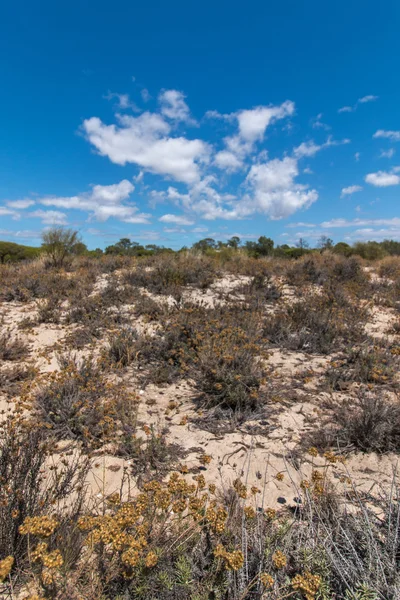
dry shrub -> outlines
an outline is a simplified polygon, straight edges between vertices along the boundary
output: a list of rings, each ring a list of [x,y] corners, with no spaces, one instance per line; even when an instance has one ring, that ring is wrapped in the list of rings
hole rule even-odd
[[[282,346],[291,350],[300,350],[310,353],[316,353],[327,354],[349,344],[353,344],[365,338],[364,325],[367,318],[367,311],[353,300],[348,298],[338,290],[314,294],[310,293],[300,301],[285,304],[271,316],[266,318],[264,332],[269,341],[275,345]]]
[[[57,295],[53,295],[48,298],[41,300],[37,302],[37,323],[52,323],[56,324],[60,323],[61,317],[60,310],[61,312],[61,299]]]
[[[13,417],[3,422],[0,427],[0,560],[11,555],[14,559],[15,570],[26,568],[29,538],[21,534],[20,528],[27,517],[41,517],[45,515],[57,515],[56,521],[74,521],[81,510],[84,496],[84,483],[89,465],[85,458],[74,454],[66,459],[59,455],[54,455],[54,446],[45,433],[31,423],[20,420]],[[55,468],[49,470],[50,455],[55,456]]]
[[[265,375],[265,371],[259,358],[260,347],[257,343],[257,331],[237,326],[227,327],[219,331],[214,329],[215,325],[211,322],[202,333],[201,342],[198,346],[196,360],[191,375],[200,391],[204,393],[207,406],[220,408],[245,414],[259,407],[261,400],[260,391]]]
[[[325,449],[329,447],[339,447],[348,451],[357,450],[364,452],[375,452],[382,453],[400,450],[400,405],[398,398],[394,401],[386,397],[382,393],[361,389],[356,397],[349,397],[333,406],[331,413],[318,429],[305,436],[304,444],[308,446],[313,445],[320,449]]]
[[[0,360],[7,361],[18,361],[26,358],[29,353],[29,347],[24,341],[19,338],[12,336],[11,331],[7,331],[0,335]]]
[[[137,339],[137,335],[133,329],[129,328],[121,328],[121,329],[110,334],[108,340],[108,346],[106,350],[106,356],[109,362],[119,367],[126,367],[135,359],[135,348]]]
[[[307,284],[325,285],[328,281],[342,284],[351,283],[366,284],[368,281],[368,277],[362,267],[361,261],[355,257],[348,258],[335,255],[326,252],[322,254],[316,254],[307,255],[292,263],[287,270],[286,278],[291,285],[300,286]]]
[[[400,257],[388,256],[381,260],[379,263],[377,270],[380,277],[385,278],[392,279],[396,279],[400,278]]]
[[[397,370],[398,359],[390,351],[385,345],[378,345],[376,342],[375,345],[366,346],[362,346],[358,348],[350,348],[347,352],[344,357],[334,359],[326,373],[327,380],[330,386],[334,389],[339,389],[344,382],[350,382],[380,384],[389,384],[393,385],[393,378]]]
[[[218,275],[216,263],[210,258],[201,255],[197,256],[190,254],[182,254],[171,256],[167,254],[162,254],[157,256],[146,259],[142,259],[137,264],[134,270],[125,273],[123,278],[125,283],[134,286],[143,287],[154,293],[160,294],[173,295],[179,294],[181,286],[192,285],[204,289],[210,286]]]
[[[193,380],[206,405],[243,413],[253,410],[260,404],[260,391],[263,381],[264,371],[260,357],[263,353],[262,331],[260,314],[243,305],[221,306],[212,309],[196,304],[189,304],[169,314],[170,319],[163,328],[158,328],[152,336],[139,336],[135,347],[139,361],[145,368],[145,380],[157,383],[171,382],[184,377]]]
[[[75,358],[67,356],[60,358],[61,370],[48,377],[44,376],[39,384],[38,389],[34,391],[31,398],[36,415],[42,426],[49,428],[54,436],[58,439],[80,440],[86,446],[94,447],[104,444],[115,436],[117,428],[117,415],[119,403],[129,400],[130,394],[120,385],[109,383],[104,373],[104,365],[100,362],[95,362],[91,357],[85,358],[78,362]]]
[[[131,460],[131,473],[135,478],[138,486],[142,488],[143,484],[152,479],[160,480],[179,466],[179,461],[186,456],[187,452],[184,451],[179,444],[167,442],[167,437],[168,429],[164,427],[142,426],[142,435],[137,435],[137,421],[136,416],[132,413],[123,417],[122,422],[123,432],[119,439],[117,454]]]
[[[0,392],[9,397],[12,397],[20,394],[23,388],[28,382],[32,381],[37,373],[37,371],[33,366],[29,366],[13,365],[15,366],[2,368],[0,371]]]

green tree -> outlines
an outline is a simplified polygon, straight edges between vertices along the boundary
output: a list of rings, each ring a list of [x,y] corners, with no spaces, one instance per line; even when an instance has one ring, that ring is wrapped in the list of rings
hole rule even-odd
[[[350,245],[344,242],[338,242],[333,248],[333,253],[348,257],[352,254],[352,249]]]
[[[81,241],[78,232],[75,230],[59,226],[55,226],[43,232],[42,237],[42,247],[53,267],[60,268],[64,265],[67,258],[73,254],[73,249],[76,244]]]
[[[231,248],[238,249],[239,245],[240,247],[241,242],[240,238],[238,236],[234,236],[227,241],[227,246]]]

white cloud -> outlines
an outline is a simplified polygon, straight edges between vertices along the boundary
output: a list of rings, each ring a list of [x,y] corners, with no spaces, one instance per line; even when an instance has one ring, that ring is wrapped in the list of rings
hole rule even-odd
[[[39,240],[41,237],[41,232],[39,231],[25,230],[13,231],[4,229],[0,229],[0,235],[9,237],[27,239],[34,239]]]
[[[34,201],[30,199],[20,199],[22,200],[9,201],[6,203],[8,207],[15,209],[25,209],[35,204],[35,201]]]
[[[266,129],[270,124],[279,119],[281,119],[294,114],[295,106],[293,102],[289,101],[286,101],[279,106],[260,106],[253,109],[239,111],[236,115],[239,126],[239,133],[241,138],[248,142],[253,142],[262,140]]]
[[[172,120],[185,122],[194,125],[195,121],[190,116],[190,111],[188,106],[185,101],[185,97],[182,92],[175,90],[164,90],[159,95],[158,99],[161,106],[161,114]]]
[[[306,174],[313,174],[313,172],[311,168],[307,167],[303,169],[303,173]]]
[[[359,98],[353,106],[344,106],[339,109],[338,108],[338,113],[352,112],[356,111],[359,105],[359,104],[363,104],[368,103],[374,101],[376,101],[379,97],[375,95],[367,95],[360,98]]]
[[[342,189],[341,194],[341,198],[346,197],[344,196],[350,195],[354,193],[362,191],[362,186],[357,185],[353,185],[343,188]]]
[[[68,221],[66,214],[59,211],[47,210],[48,211],[39,209],[35,211],[28,214],[29,217],[40,218],[43,224],[48,225],[66,225]]]
[[[374,173],[370,173],[366,175],[365,180],[368,183],[377,187],[385,187],[395,185],[400,185],[400,176],[394,173],[395,169],[392,169],[392,172],[380,171]]]
[[[294,149],[294,154],[297,158],[310,157],[314,156],[318,152],[324,147],[316,144],[312,141],[302,143]]]
[[[342,145],[350,143],[350,140],[346,138],[342,140],[334,140],[330,135],[326,142],[320,145],[315,144],[313,140],[301,143],[298,147],[295,147],[293,153],[296,158],[311,157],[323,149],[334,146]]]
[[[197,227],[191,230],[193,231],[191,232],[196,233],[204,233],[208,232],[208,228],[206,227]]]
[[[187,230],[182,228],[183,227],[164,227],[163,230],[166,233],[187,233]]]
[[[168,214],[166,214],[159,218],[159,222],[160,221],[164,223],[173,223],[179,225],[187,226],[195,224],[194,223],[194,221],[182,215]]]
[[[379,97],[375,95],[366,95],[365,97],[359,98],[357,102],[360,103],[366,103],[374,101],[376,101]]]
[[[309,227],[312,228],[317,226],[313,223],[301,222],[295,222],[287,225],[285,226],[288,228]]]
[[[359,163],[360,156],[360,152],[356,152],[354,156],[357,163],[358,161]]]
[[[20,218],[20,214],[16,211],[10,208],[5,208],[7,207],[0,206],[0,216],[10,216],[13,220],[17,220]]]
[[[389,139],[396,142],[400,141],[400,131],[388,130],[378,130],[373,134],[373,138],[384,138]]]
[[[382,149],[379,157],[382,158],[391,158],[393,157],[395,153],[395,149],[393,148],[391,148],[386,151],[383,150]]]
[[[344,106],[338,109],[338,113],[353,112],[353,107],[349,106]]]
[[[210,118],[224,119],[230,122],[237,121],[238,129],[236,134],[224,138],[225,149],[217,153],[215,160],[215,165],[219,168],[231,172],[237,171],[243,166],[244,160],[254,149],[255,143],[263,141],[265,134],[267,128],[278,120],[283,119],[294,114],[295,108],[295,104],[291,101],[285,101],[281,105],[259,106],[252,109],[244,109],[228,114],[221,114],[216,111],[207,111],[206,116]]]
[[[108,91],[107,95],[104,96],[105,99],[110,100],[116,99],[116,107],[121,110],[131,110],[135,112],[140,112],[140,110],[135,103],[131,101],[128,94],[121,94],[115,93]]]
[[[360,218],[349,220],[341,218],[329,220],[321,223],[321,227],[326,228],[338,228],[368,226],[391,226],[400,227],[400,218],[396,218],[386,219],[360,219]]]
[[[240,169],[243,165],[243,161],[236,155],[234,153],[227,150],[222,150],[216,154],[214,160],[214,164],[219,168],[227,172],[234,172]]]
[[[70,197],[46,197],[38,200],[38,203],[48,206],[53,206],[66,209],[73,209],[87,211],[98,221],[105,221],[109,218],[112,217],[128,223],[149,223],[150,214],[138,213],[138,208],[133,204],[122,204],[122,202],[127,200],[135,188],[132,183],[127,180],[122,180],[121,182],[107,186],[95,185],[90,192],[83,193],[79,195]]]
[[[137,117],[117,115],[119,125],[105,125],[98,117],[93,117],[84,121],[83,128],[89,141],[98,151],[103,156],[107,156],[112,162],[122,165],[133,163],[152,172],[173,178],[188,184],[193,184],[200,179],[200,164],[208,161],[211,150],[208,144],[198,139],[190,140],[183,137],[169,137],[171,127],[160,114],[146,112]]]
[[[322,122],[323,113],[319,113],[317,116],[311,119],[311,124],[312,128],[317,129],[323,129],[327,131],[331,129],[332,128],[328,125]]]
[[[275,159],[265,163],[257,164],[252,166],[246,180],[253,190],[253,200],[252,204],[255,212],[260,212],[266,214],[272,219],[281,219],[289,216],[298,210],[303,208],[307,208],[318,199],[318,193],[314,190],[310,190],[305,186],[295,183],[294,179],[298,176],[298,169],[297,162],[294,158],[286,157],[282,160]]]

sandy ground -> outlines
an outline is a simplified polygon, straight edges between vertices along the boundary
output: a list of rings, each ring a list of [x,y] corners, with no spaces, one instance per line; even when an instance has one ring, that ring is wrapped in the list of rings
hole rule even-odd
[[[291,396],[278,398],[279,410],[270,417],[255,423],[256,434],[251,432],[251,422],[231,433],[216,434],[201,428],[195,421],[201,416],[195,403],[195,392],[189,381],[160,388],[150,384],[142,391],[133,378],[128,382],[140,396],[139,423],[169,428],[167,442],[179,444],[188,454],[180,462],[193,472],[203,471],[207,480],[227,489],[238,476],[249,485],[254,485],[264,490],[266,505],[272,507],[295,503],[300,493],[300,481],[309,475],[312,468],[325,468],[325,459],[306,458],[300,468],[295,459],[295,449],[303,433],[311,428],[311,424],[321,422],[323,398],[315,383],[326,368],[332,358],[276,349],[271,351],[268,363],[270,376],[286,384]],[[0,305],[3,331],[7,329],[29,343],[30,359],[42,373],[58,370],[57,354],[65,337],[73,328],[60,325],[35,325],[27,330],[19,330],[18,326],[26,317],[35,318],[36,303],[26,304],[11,302]],[[334,484],[343,487],[341,479],[344,474],[349,474],[362,492],[371,492],[380,485],[389,486],[398,462],[398,456],[389,454],[379,457],[373,454],[350,456],[346,464],[329,466]],[[95,458],[88,481],[94,497],[102,497],[120,489],[124,470],[130,469],[130,462],[114,456],[103,455]],[[215,282],[205,293],[194,288],[186,290],[185,298],[212,306],[224,301],[225,294],[235,294],[238,287],[248,282],[250,278],[227,276]],[[371,336],[394,341],[396,336],[387,334],[395,319],[395,313],[389,309],[373,306],[367,330]],[[202,467],[199,460],[203,452],[213,457],[209,466]],[[102,276],[96,284],[94,294],[105,287],[108,277]],[[140,319],[131,323],[141,331],[147,325]],[[7,409],[11,404],[0,396],[0,409]],[[132,307],[128,305],[118,309],[129,317]],[[153,297],[169,304],[175,301],[170,297]],[[171,401],[176,402],[176,409],[167,410]],[[291,290],[287,288],[283,291],[287,297],[291,297]],[[87,349],[79,354],[88,354]]]

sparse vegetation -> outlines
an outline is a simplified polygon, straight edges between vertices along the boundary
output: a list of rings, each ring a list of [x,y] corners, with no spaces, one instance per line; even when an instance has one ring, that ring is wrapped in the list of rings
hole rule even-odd
[[[242,248],[238,237],[221,244],[209,238],[200,241],[193,251],[175,252],[125,241],[109,247],[106,255],[79,247],[77,236],[69,236],[61,252],[59,230],[54,253],[28,263],[0,264],[0,293],[2,325],[0,340],[0,593],[1,597],[55,600],[139,600],[143,599],[228,600],[396,600],[400,597],[398,525],[400,517],[398,477],[392,472],[400,450],[399,355],[398,296],[400,265],[395,244],[334,247],[330,239],[321,240],[316,251],[306,247],[304,240],[294,248],[277,247],[266,236]]]

